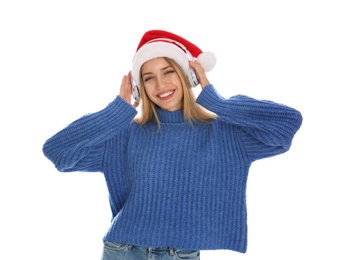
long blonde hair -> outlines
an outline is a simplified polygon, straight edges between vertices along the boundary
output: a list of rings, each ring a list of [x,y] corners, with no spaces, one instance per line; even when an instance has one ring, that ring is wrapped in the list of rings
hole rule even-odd
[[[181,83],[183,87],[183,114],[186,121],[190,123],[195,122],[208,122],[215,118],[216,115],[195,102],[196,98],[192,87],[187,76],[184,72],[182,68],[172,59],[165,57],[164,58],[172,67],[178,75],[180,79]],[[156,121],[160,130],[160,121],[158,117],[156,112],[155,105],[149,98],[145,90],[144,84],[143,82],[141,72],[140,75],[140,112],[135,120],[138,124],[143,125],[150,121]]]

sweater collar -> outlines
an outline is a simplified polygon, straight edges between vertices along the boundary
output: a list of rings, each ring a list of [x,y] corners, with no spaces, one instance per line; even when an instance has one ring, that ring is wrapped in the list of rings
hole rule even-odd
[[[156,112],[161,123],[180,123],[184,122],[183,110],[171,111],[163,110],[159,108],[156,108]]]

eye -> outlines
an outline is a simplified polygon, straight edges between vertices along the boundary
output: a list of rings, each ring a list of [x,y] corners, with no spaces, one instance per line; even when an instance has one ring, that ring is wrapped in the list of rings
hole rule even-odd
[[[175,71],[171,69],[166,71],[165,70],[165,74],[171,74],[175,72]]]
[[[143,78],[143,81],[146,82],[152,79],[152,77],[151,76],[147,76]]]

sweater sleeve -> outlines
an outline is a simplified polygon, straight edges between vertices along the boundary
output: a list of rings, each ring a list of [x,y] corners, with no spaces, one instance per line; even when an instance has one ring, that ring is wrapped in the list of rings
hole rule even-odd
[[[294,136],[301,126],[303,118],[300,112],[295,109],[285,105],[266,100],[259,100],[243,95],[239,95],[233,96],[227,99],[223,97],[217,92],[212,84],[204,88],[197,99],[198,103],[216,114],[221,119],[242,129],[240,133],[241,139],[251,160],[255,160],[276,155],[288,151],[291,145]]]
[[[100,111],[86,115],[78,119],[48,139],[43,146],[43,153],[55,166],[60,172],[83,171],[87,171],[91,172],[98,171],[102,171],[102,161],[105,144],[105,141],[111,138],[123,130],[127,128],[129,124],[133,119],[137,112],[133,107],[126,102],[118,95],[107,107]]]

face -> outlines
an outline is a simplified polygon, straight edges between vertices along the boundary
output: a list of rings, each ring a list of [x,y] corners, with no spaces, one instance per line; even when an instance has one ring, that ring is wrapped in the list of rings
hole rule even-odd
[[[142,78],[146,92],[151,101],[164,110],[170,111],[174,111],[182,109],[183,103],[183,88],[179,77],[175,70],[170,65],[164,58],[156,58],[145,62],[141,68]]]

